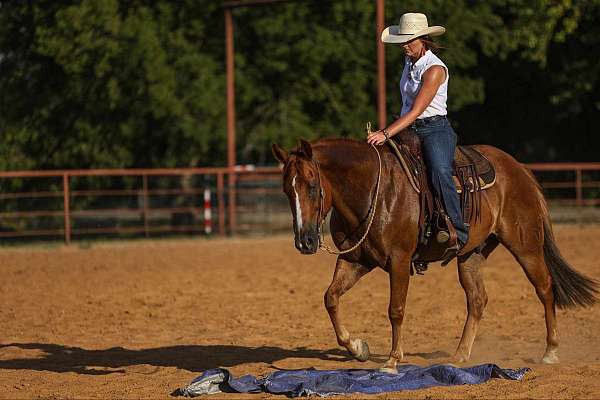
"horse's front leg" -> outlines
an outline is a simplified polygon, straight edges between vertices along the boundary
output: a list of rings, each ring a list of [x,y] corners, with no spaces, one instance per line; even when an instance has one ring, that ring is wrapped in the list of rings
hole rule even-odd
[[[410,259],[405,257],[399,259],[391,259],[389,267],[390,291],[390,300],[388,313],[392,329],[392,346],[388,360],[385,363],[380,369],[381,372],[397,373],[396,364],[403,359],[403,353],[401,343],[401,327],[404,317],[407,294],[410,276]]]
[[[342,325],[339,314],[339,297],[352,287],[363,276],[371,270],[359,264],[351,263],[338,256],[336,267],[332,281],[324,296],[325,305],[334,328],[337,338],[338,344],[346,348],[353,357],[361,361],[367,361],[370,355],[368,346],[366,342],[360,339],[351,339],[350,335],[346,328]]]

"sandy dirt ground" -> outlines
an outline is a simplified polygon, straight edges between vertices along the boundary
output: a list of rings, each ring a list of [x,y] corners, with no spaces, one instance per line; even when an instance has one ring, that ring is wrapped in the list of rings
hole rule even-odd
[[[0,249],[0,398],[170,398],[170,394],[210,367],[227,367],[236,375],[249,373],[262,376],[277,369],[320,368],[376,368],[383,362],[390,345],[390,330],[387,314],[389,284],[386,272],[376,269],[340,300],[342,315],[351,333],[369,341],[373,359],[364,363],[349,359],[337,345],[322,299],[333,272],[335,257],[325,254],[302,256],[294,249],[291,234],[272,238],[109,242],[80,246],[41,246]],[[387,398],[600,398],[600,306],[558,312],[561,364],[550,366],[538,364],[545,347],[543,310],[521,269],[505,249],[499,247],[483,268],[490,300],[468,365],[492,362],[504,367],[532,367],[524,382],[493,380],[487,384],[391,393],[372,397]],[[434,263],[427,274],[411,279],[404,329],[405,363],[428,365],[448,361],[457,344],[466,313],[464,295],[458,282],[455,262],[445,268]],[[559,225],[555,227],[558,244],[566,258],[579,270],[596,279],[600,279],[600,226]],[[244,398],[275,397],[268,395],[240,395]],[[219,393],[215,399],[233,396]]]

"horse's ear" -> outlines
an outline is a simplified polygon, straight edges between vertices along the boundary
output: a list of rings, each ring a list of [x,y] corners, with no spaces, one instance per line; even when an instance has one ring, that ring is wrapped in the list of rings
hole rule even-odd
[[[285,164],[286,161],[288,157],[288,152],[275,143],[273,143],[272,146],[272,152],[274,156],[280,163]]]
[[[312,149],[312,148],[309,142],[303,139],[300,139],[301,147],[302,150],[305,155],[310,159],[312,159],[312,154],[313,156]]]

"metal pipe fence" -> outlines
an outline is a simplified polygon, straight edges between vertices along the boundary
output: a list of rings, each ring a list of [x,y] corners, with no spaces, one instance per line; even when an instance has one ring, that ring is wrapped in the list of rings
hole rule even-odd
[[[16,171],[0,172],[0,240],[10,240],[62,238],[69,244],[72,240],[101,236],[124,236],[145,237],[178,234],[206,235],[217,234],[272,233],[291,229],[291,220],[288,202],[281,190],[281,170],[277,167],[239,167],[233,168],[111,169],[41,171]],[[600,205],[600,163],[538,163],[525,165],[538,177],[550,205],[595,206]]]
[[[49,237],[63,237],[66,243],[70,243],[73,237],[87,237],[100,234],[120,236],[124,234],[148,237],[170,233],[210,234],[214,224],[218,235],[233,234],[247,230],[245,225],[238,226],[236,219],[228,218],[227,211],[235,213],[250,211],[248,197],[257,198],[261,195],[280,193],[276,188],[281,182],[280,168],[237,167],[232,170],[227,168],[122,169],[109,169],[0,172],[0,238]],[[232,175],[237,176],[233,195],[242,203],[238,205],[227,202],[232,188],[227,184],[227,178]],[[216,215],[216,220],[207,224],[206,217]]]

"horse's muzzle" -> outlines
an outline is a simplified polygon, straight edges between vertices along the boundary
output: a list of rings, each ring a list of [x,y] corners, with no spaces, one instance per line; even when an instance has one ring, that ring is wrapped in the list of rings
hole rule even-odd
[[[302,230],[303,231],[296,235],[295,241],[295,245],[298,250],[303,254],[314,254],[317,252],[319,245],[319,240],[318,231],[315,227],[310,229]]]

